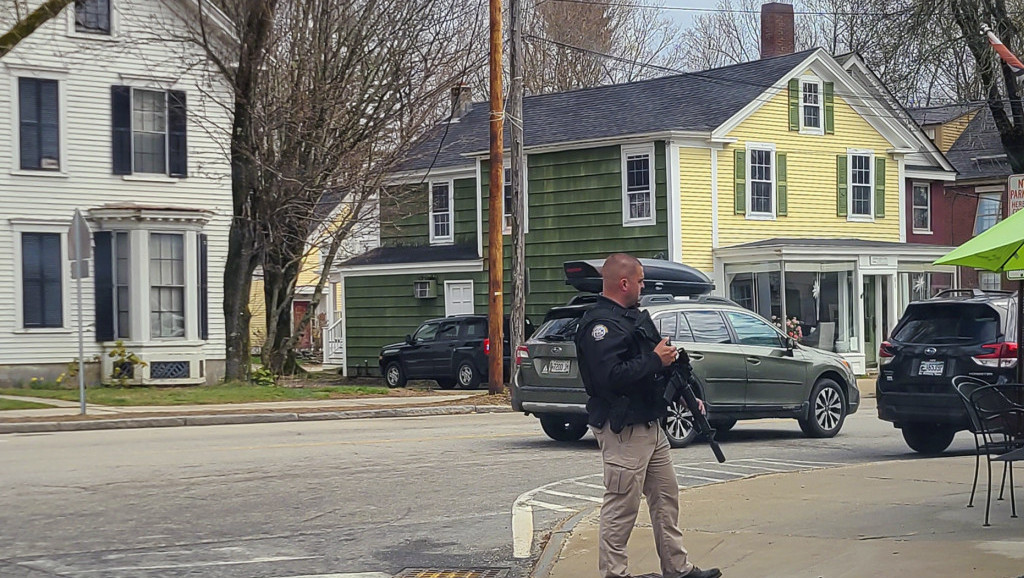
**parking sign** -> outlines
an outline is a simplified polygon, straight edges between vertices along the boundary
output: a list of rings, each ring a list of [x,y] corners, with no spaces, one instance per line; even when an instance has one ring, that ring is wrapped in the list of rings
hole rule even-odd
[[[1024,174],[1015,174],[1008,178],[1008,216],[1013,214],[1024,207]]]

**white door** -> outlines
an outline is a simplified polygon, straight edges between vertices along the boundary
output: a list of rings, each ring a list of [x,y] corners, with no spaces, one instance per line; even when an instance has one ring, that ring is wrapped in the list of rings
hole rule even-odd
[[[445,315],[447,316],[474,313],[473,295],[473,281],[469,280],[465,281],[445,281]]]

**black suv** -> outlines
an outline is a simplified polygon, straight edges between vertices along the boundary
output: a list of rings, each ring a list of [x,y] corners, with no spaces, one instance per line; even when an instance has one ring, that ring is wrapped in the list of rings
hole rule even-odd
[[[952,377],[960,375],[972,376],[991,383],[1014,381],[1017,361],[1016,326],[1016,301],[1012,292],[958,289],[942,291],[933,298],[910,303],[888,340],[880,344],[879,357],[880,368],[876,388],[878,417],[901,429],[904,439],[913,450],[922,453],[939,453],[947,448],[958,431],[970,429],[970,422],[962,402],[952,386]]]
[[[383,346],[379,356],[379,366],[388,387],[403,387],[409,379],[435,380],[442,389],[449,389],[458,386],[464,389],[476,388],[488,379],[488,356],[491,345],[488,336],[488,317],[483,315],[460,315],[424,321],[412,335],[407,335],[404,342]],[[507,380],[510,371],[509,316],[504,317],[504,366]],[[526,317],[525,324],[526,338],[533,333],[533,323]]]

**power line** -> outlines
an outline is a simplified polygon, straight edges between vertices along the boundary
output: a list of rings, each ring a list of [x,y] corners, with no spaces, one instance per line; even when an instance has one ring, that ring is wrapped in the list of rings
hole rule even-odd
[[[667,11],[733,14],[761,14],[761,9],[725,8],[690,7],[680,6],[668,6],[652,4],[595,0],[542,0],[546,2],[554,2],[570,4],[590,5],[605,7],[614,7],[648,9]],[[826,11],[794,10],[794,15],[825,16],[855,16],[890,17],[908,14],[913,9],[909,7],[905,9],[891,12],[841,11]],[[935,13],[933,15],[947,15],[950,13]]]

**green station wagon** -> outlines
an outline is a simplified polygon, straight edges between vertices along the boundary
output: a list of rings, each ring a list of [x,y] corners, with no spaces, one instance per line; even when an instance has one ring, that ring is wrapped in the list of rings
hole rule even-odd
[[[663,336],[687,350],[702,390],[697,393],[705,402],[709,420],[720,432],[732,428],[739,419],[794,418],[809,437],[833,437],[840,431],[846,416],[858,410],[861,397],[850,364],[837,354],[798,344],[761,316],[724,298],[705,295],[682,298],[669,295],[644,295],[639,305],[648,311]],[[586,394],[579,375],[574,338],[579,319],[597,298],[593,295],[578,295],[566,306],[553,308],[533,336],[517,349],[511,391],[512,406],[516,410],[538,417],[547,436],[560,441],[579,440],[587,431]],[[680,405],[674,405],[663,426],[673,447],[685,447],[696,437],[691,414]],[[649,277],[646,284],[655,285]]]

